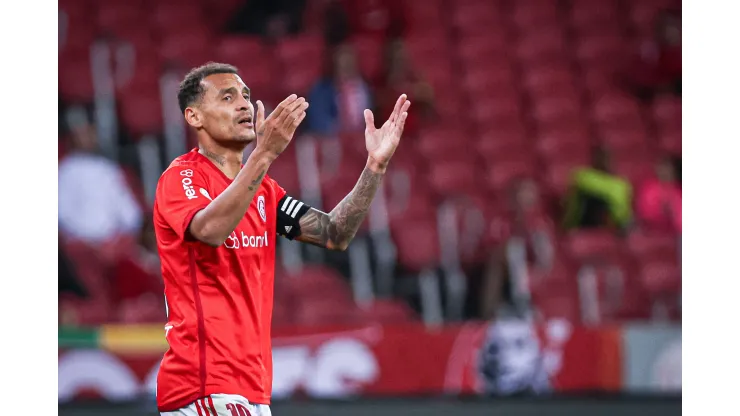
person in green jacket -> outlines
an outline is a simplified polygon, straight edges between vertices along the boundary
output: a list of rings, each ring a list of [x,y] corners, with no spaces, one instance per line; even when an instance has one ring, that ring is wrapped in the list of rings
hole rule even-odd
[[[633,217],[632,200],[633,191],[632,186],[628,180],[615,174],[611,170],[609,154],[602,148],[596,148],[593,154],[592,166],[574,169],[569,190],[566,196],[564,223],[565,228],[590,228],[609,227],[624,229],[630,225]]]

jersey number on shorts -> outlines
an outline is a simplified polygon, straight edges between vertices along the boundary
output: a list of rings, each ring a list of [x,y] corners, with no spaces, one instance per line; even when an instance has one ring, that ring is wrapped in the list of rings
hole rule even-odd
[[[248,410],[243,404],[237,403],[229,403],[226,405],[226,409],[230,411],[232,416],[251,416],[251,414]]]

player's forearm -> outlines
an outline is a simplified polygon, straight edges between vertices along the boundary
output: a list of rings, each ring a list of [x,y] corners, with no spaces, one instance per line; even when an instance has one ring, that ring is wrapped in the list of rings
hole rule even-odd
[[[328,242],[327,247],[340,250],[345,250],[354,237],[365,218],[384,175],[385,167],[381,167],[368,163],[352,191],[328,214]]]
[[[191,222],[189,229],[190,234],[198,240],[215,247],[220,246],[235,229],[246,213],[266,173],[274,158],[264,153],[255,151],[251,155],[232,183],[205,208],[197,213]]]

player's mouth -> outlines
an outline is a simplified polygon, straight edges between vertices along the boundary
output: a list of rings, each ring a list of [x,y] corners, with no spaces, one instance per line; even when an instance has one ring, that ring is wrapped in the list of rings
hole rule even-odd
[[[246,128],[252,128],[254,127],[253,123],[252,118],[251,116],[248,116],[241,118],[238,120],[238,124]]]

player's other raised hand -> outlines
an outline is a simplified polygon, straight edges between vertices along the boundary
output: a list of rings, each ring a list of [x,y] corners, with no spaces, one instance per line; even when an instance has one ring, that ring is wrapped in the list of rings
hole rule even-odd
[[[396,103],[393,111],[389,118],[380,128],[376,128],[372,111],[366,109],[364,113],[366,124],[365,137],[369,160],[380,168],[384,170],[394,153],[400,141],[411,102],[407,98],[406,94],[402,94],[398,99]]]
[[[265,119],[265,111],[263,103],[257,100],[257,111],[255,129],[256,127],[257,137],[256,149],[265,151],[276,157],[288,146],[297,128],[306,116],[306,110],[309,105],[305,98],[292,94],[280,103],[274,111]]]

